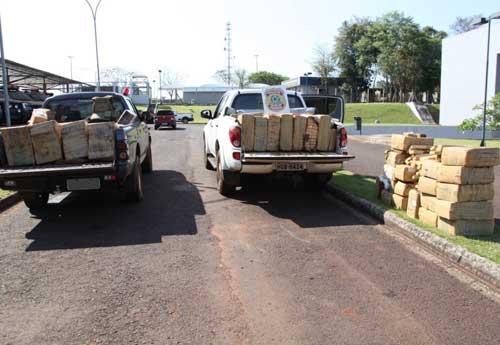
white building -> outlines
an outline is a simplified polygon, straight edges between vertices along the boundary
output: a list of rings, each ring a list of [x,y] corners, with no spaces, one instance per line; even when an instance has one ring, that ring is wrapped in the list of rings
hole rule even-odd
[[[440,114],[440,125],[458,125],[465,119],[474,116],[473,107],[484,102],[485,84],[487,40],[487,25],[480,26],[480,28],[444,39],[442,43],[441,97]],[[491,34],[488,81],[488,101],[500,90],[500,20],[492,21]]]

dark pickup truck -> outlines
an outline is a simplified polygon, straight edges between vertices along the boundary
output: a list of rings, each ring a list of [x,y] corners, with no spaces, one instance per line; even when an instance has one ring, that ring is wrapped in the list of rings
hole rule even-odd
[[[83,92],[54,96],[44,101],[43,107],[54,110],[57,122],[68,122],[89,118],[92,112],[92,97],[112,96],[113,113],[103,120],[116,122],[125,111],[129,112],[129,121],[124,124],[117,122],[117,127],[115,131],[115,157],[114,161],[96,162],[48,164],[36,166],[8,167],[2,140],[0,135],[0,189],[19,191],[26,205],[32,210],[42,209],[47,206],[49,194],[56,192],[89,190],[108,191],[116,190],[122,192],[127,200],[140,201],[143,197],[143,178],[142,173],[148,173],[152,171],[151,137],[147,126],[143,121],[142,112],[139,112],[129,98],[121,94],[106,92]]]

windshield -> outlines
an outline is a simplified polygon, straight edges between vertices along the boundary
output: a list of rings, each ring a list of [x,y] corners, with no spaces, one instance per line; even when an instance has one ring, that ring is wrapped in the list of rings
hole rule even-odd
[[[231,107],[237,111],[240,110],[264,110],[262,95],[259,93],[253,93],[251,94],[241,94],[236,96]],[[294,95],[288,95],[289,107],[292,108],[300,108],[304,107],[301,100],[298,96]]]
[[[93,102],[91,98],[57,99],[47,101],[46,107],[55,112],[55,120],[58,122],[68,122],[86,119],[92,115],[92,106]],[[109,121],[116,121],[121,115],[125,109],[124,106],[118,98],[113,98],[112,103],[113,109],[112,113],[106,112],[98,115]]]

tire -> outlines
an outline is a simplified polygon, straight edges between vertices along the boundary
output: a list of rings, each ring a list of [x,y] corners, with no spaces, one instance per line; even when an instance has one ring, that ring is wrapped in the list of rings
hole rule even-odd
[[[188,124],[188,122],[189,122],[187,118],[183,118],[182,121],[183,124]]]
[[[215,170],[211,163],[210,162],[208,158],[208,156],[206,148],[205,139],[204,141],[204,146],[203,159],[204,165],[207,170],[211,170],[211,171]]]
[[[172,127],[175,131],[176,127],[176,124],[172,125]]]
[[[140,202],[143,198],[143,181],[142,170],[137,157],[136,159],[134,168],[132,172],[127,178],[125,184],[125,200],[133,202]]]
[[[221,195],[227,196],[232,194],[236,191],[236,186],[232,185],[228,185],[224,180],[224,176],[219,151],[217,151],[216,158],[216,173],[217,189]]]
[[[39,210],[43,209],[47,207],[49,197],[49,193],[24,192],[21,192],[21,197],[22,197],[25,204],[30,210]]]
[[[156,126],[155,124],[154,129],[157,130],[158,130],[160,126]]]
[[[152,153],[151,144],[150,142],[146,157],[143,162],[141,166],[143,174],[144,173],[151,173],[153,169],[153,164]]]

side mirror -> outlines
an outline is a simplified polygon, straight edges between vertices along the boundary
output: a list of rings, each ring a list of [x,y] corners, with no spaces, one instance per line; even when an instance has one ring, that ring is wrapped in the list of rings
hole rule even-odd
[[[213,118],[212,113],[212,111],[210,110],[202,110],[201,113],[201,117],[207,119],[211,119]]]

